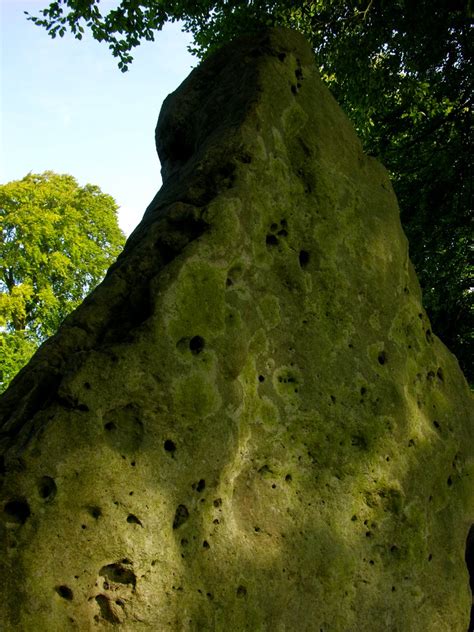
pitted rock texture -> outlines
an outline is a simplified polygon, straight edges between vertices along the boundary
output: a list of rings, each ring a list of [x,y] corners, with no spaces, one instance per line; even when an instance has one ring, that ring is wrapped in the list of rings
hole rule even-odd
[[[430,329],[400,223],[396,200],[383,166],[365,154],[350,124],[319,79],[310,48],[299,35],[282,29],[232,42],[197,68],[163,106],[156,135],[165,182],[104,282],[40,350],[2,398],[1,630],[16,631],[110,630],[273,632],[468,632],[471,595],[466,558],[472,567],[472,546],[466,554],[467,537],[473,521],[473,417],[468,387],[455,359]]]

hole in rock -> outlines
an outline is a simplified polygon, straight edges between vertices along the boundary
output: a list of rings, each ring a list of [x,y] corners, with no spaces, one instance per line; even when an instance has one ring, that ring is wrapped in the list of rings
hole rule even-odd
[[[201,492],[205,489],[206,484],[204,479],[200,479],[196,486],[196,491],[200,493]]]
[[[298,89],[296,85],[291,85],[291,92],[292,92],[294,96],[295,95],[298,93]]]
[[[204,549],[209,549],[210,547],[210,546],[207,540],[204,540],[202,545]]]
[[[385,351],[382,351],[378,356],[378,361],[380,365],[384,365],[387,361],[387,357]]]
[[[367,439],[363,436],[357,436],[357,435],[351,437],[351,445],[357,447],[361,449],[366,449],[368,445],[367,443]]]
[[[202,352],[204,348],[205,344],[204,340],[201,336],[197,335],[197,336],[192,337],[189,342],[189,347],[192,353],[196,355]]]
[[[189,518],[189,511],[185,505],[180,504],[177,508],[175,514],[172,526],[174,530],[178,528],[184,524]]]
[[[220,507],[222,504],[222,499],[220,498],[218,498],[213,501],[214,508],[215,507]]]
[[[453,482],[451,477],[452,476],[448,477],[447,482],[447,484],[449,487],[452,486]]]
[[[433,424],[436,429],[439,429],[440,428],[440,424],[436,419],[435,421],[434,419]]]
[[[291,482],[292,480],[292,476],[291,474],[287,474],[285,477],[285,481],[287,482]]]
[[[173,440],[167,439],[164,443],[164,447],[165,451],[172,453],[174,453],[176,450],[176,445]]]
[[[102,516],[102,510],[97,506],[92,506],[88,508],[89,513],[93,518],[97,520],[98,518]]]
[[[276,223],[272,223],[270,227],[271,232],[272,231],[276,231],[278,228],[278,224]]]
[[[141,522],[138,517],[133,514],[129,514],[127,517],[127,523],[133,524],[137,524],[141,526],[143,526]]]
[[[114,612],[113,607],[109,600],[105,595],[100,594],[95,597],[95,599],[100,609],[100,613],[102,618],[110,623],[115,624],[121,623],[120,617]]]
[[[269,246],[274,246],[278,245],[278,240],[276,236],[271,234],[268,234],[266,237],[266,244]]]
[[[54,479],[48,476],[45,476],[40,479],[38,486],[38,491],[41,498],[45,500],[51,501],[55,496],[57,491],[57,487]]]
[[[284,62],[286,58],[286,54],[282,52],[277,55],[278,59],[282,62]]]
[[[31,511],[28,502],[23,498],[18,498],[7,502],[4,508],[4,513],[11,519],[18,524],[24,524],[31,514]]]
[[[302,80],[303,78],[303,73],[301,68],[297,68],[295,71],[295,76],[298,80]]]
[[[309,262],[310,257],[310,253],[309,252],[305,250],[301,250],[299,253],[299,265],[303,268],[307,266]]]
[[[433,339],[431,330],[427,329],[425,334],[427,342],[430,343],[431,343]]]
[[[100,575],[102,576],[111,582],[123,584],[129,584],[135,587],[136,583],[136,576],[134,572],[130,569],[125,567],[122,563],[117,562],[104,566],[100,569]],[[127,559],[124,563],[130,563]]]
[[[277,234],[280,236],[285,237],[289,236],[288,235],[288,231],[285,229],[280,229]]]
[[[89,382],[85,382],[84,384],[84,388],[87,390],[90,390],[92,388],[90,383]]]
[[[265,378],[263,375],[259,375],[258,378],[259,382],[262,382],[260,383],[264,382]]]
[[[141,419],[141,411],[139,407],[134,404],[129,404],[109,410],[104,416],[104,428],[106,432],[105,437],[108,444],[122,455],[125,455],[135,451],[141,446],[144,436],[144,425]]]
[[[245,586],[241,585],[239,585],[236,591],[237,597],[242,598],[246,596],[247,594],[247,590]]]
[[[278,376],[278,382],[286,384],[290,383],[297,383],[297,379],[296,376],[287,371],[286,374]]]
[[[56,589],[55,589],[59,596],[63,597],[62,598],[70,601],[73,600],[73,592],[68,586],[64,585],[61,585],[56,587]]]

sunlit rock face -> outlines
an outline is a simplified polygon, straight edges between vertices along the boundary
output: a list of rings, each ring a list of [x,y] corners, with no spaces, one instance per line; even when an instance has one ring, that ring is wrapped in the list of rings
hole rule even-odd
[[[156,132],[165,182],[107,278],[38,353],[2,398],[3,482],[0,629],[7,631],[122,630],[269,632],[467,632],[471,599],[466,542],[473,519],[473,423],[469,390],[454,358],[430,329],[400,224],[397,203],[385,170],[375,159],[365,156],[352,127],[318,77],[311,50],[299,34],[273,29],[258,36],[234,41],[204,63],[164,102]]]

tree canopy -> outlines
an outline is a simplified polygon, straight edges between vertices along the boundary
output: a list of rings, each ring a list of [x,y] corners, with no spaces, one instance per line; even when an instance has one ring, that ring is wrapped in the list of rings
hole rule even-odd
[[[117,224],[117,205],[112,197],[103,193],[97,186],[87,184],[81,188],[71,175],[59,175],[49,171],[42,174],[29,174],[19,181],[13,181],[0,186],[0,391],[5,388],[17,372],[29,359],[39,344],[54,333],[65,316],[74,309],[102,278],[122,247],[125,238]]]
[[[472,2],[465,0],[301,0],[239,0],[229,1],[121,0],[114,8],[102,13],[97,0],[57,0],[31,19],[55,37],[69,31],[80,40],[87,28],[97,40],[108,44],[123,72],[132,61],[131,50],[143,40],[153,40],[156,33],[169,21],[183,20],[183,28],[194,35],[193,52],[202,58],[233,37],[271,25],[280,25],[298,29],[311,41],[319,63],[322,77],[353,121],[369,153],[377,155],[390,171],[400,204],[402,221],[410,242],[410,252],[424,291],[424,301],[435,330],[457,356],[471,381],[474,375],[470,360],[473,354],[472,262],[470,249],[472,194],[472,152],[470,148],[473,85],[472,60]]]

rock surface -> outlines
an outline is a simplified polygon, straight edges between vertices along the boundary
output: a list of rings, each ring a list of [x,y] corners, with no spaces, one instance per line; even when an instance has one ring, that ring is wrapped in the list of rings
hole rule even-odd
[[[109,630],[273,632],[467,632],[471,599],[465,555],[467,536],[473,520],[473,419],[469,390],[455,359],[430,329],[400,223],[396,200],[384,168],[364,153],[352,127],[318,77],[311,50],[299,34],[273,29],[257,37],[234,41],[206,61],[164,102],[156,134],[165,182],[105,280],[36,355],[2,398],[1,630],[18,631]]]

